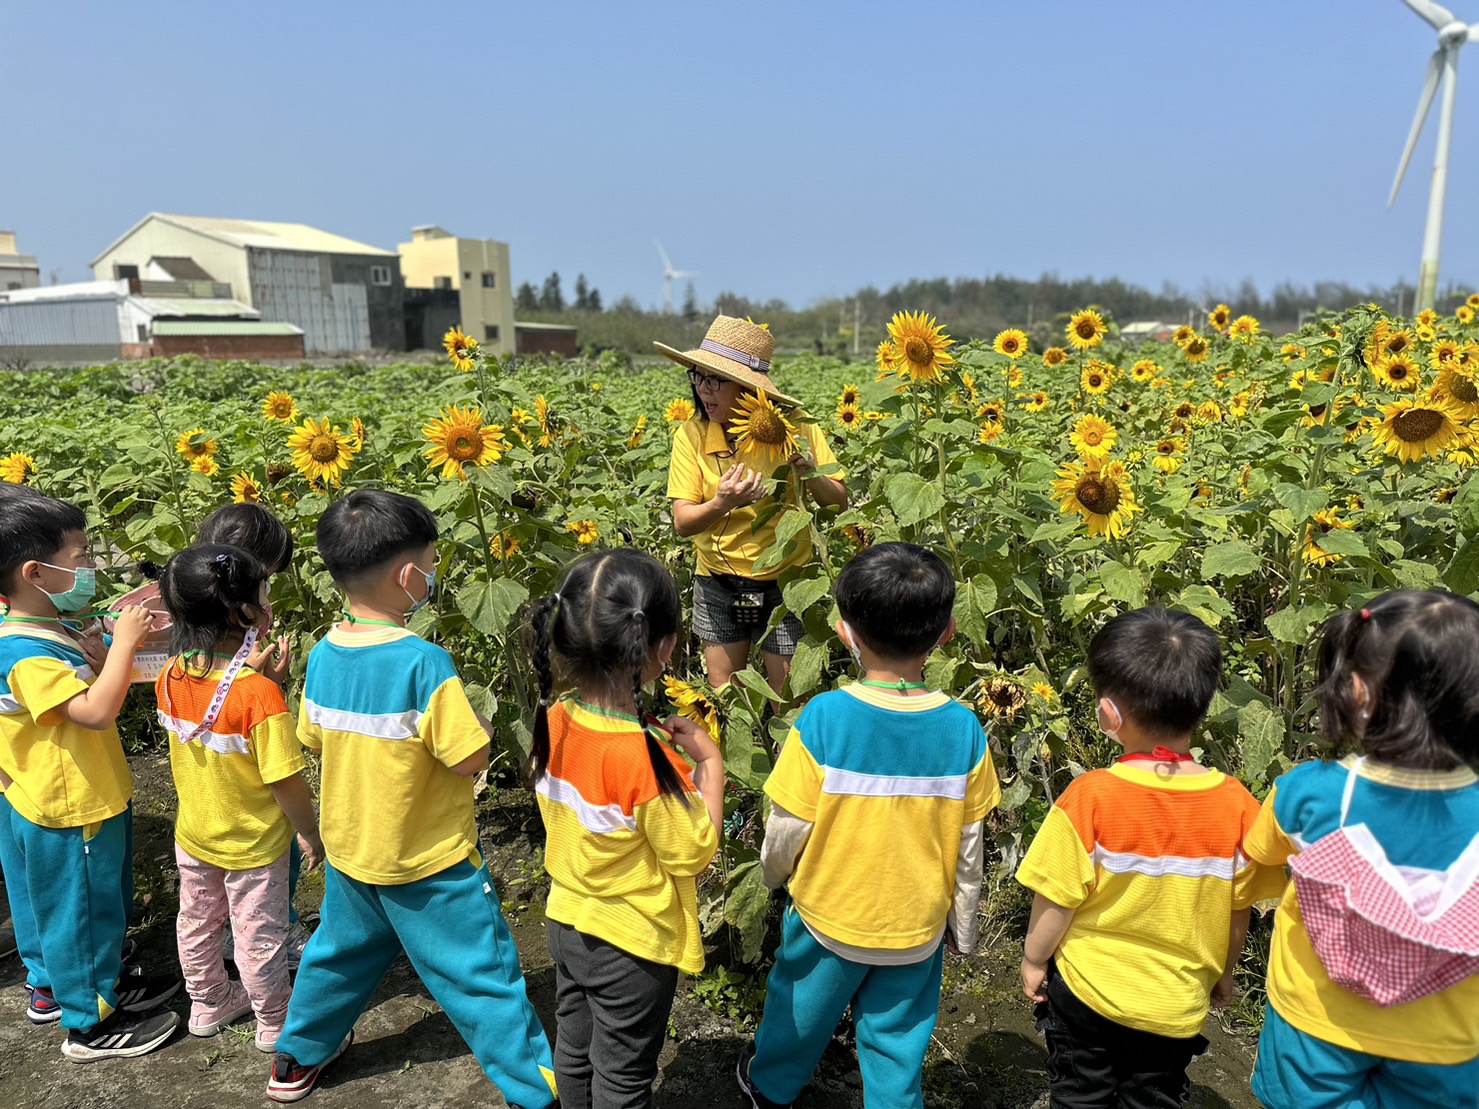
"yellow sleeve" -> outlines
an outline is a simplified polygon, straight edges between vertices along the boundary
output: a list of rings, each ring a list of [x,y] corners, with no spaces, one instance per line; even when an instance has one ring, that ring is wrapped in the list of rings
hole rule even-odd
[[[811,823],[815,823],[817,805],[820,797],[823,774],[820,766],[806,747],[798,730],[793,727],[771,773],[765,784],[764,791],[772,800],[797,817]]]
[[[816,422],[803,425],[815,466],[822,467],[836,464],[837,460],[827,436]],[[823,475],[838,481],[846,481],[846,470],[840,468],[836,471]]]
[[[302,771],[306,765],[302,745],[297,741],[294,722],[284,706],[283,711],[261,719],[251,727],[250,738],[262,781],[269,784],[284,780]]]
[[[1298,849],[1280,827],[1275,814],[1275,802],[1279,788],[1275,786],[1264,802],[1258,817],[1243,844],[1244,853],[1257,862],[1270,867],[1283,867],[1292,856],[1298,853]]]
[[[469,701],[460,678],[451,677],[435,690],[421,719],[418,730],[423,742],[434,757],[449,768],[455,767],[488,745],[490,741]]]
[[[1001,793],[999,780],[988,748],[980,763],[971,772],[968,779],[965,803],[966,809],[965,824],[974,824],[984,820],[987,814],[1000,803]]]
[[[316,724],[311,721],[306,706],[306,695],[300,705],[297,728],[297,738],[302,746],[316,752],[323,752],[323,742],[322,729]]]
[[[652,846],[662,869],[669,874],[678,877],[696,876],[706,869],[718,850],[719,839],[702,798],[696,791],[685,794],[686,806],[676,797],[661,795],[634,807],[634,816],[639,830]]]
[[[668,499],[679,499],[700,504],[705,502],[703,477],[698,454],[698,441],[693,424],[687,423],[679,428],[673,438],[667,493]]]
[[[1093,890],[1095,883],[1095,870],[1092,859],[1067,813],[1061,807],[1054,805],[1032,843],[1016,874],[1018,882],[1065,908],[1078,908]]]
[[[8,676],[13,696],[27,711],[37,724],[52,725],[61,721],[55,710],[89,689],[88,685],[77,676],[76,672],[62,660],[46,656],[32,656],[18,660]]]

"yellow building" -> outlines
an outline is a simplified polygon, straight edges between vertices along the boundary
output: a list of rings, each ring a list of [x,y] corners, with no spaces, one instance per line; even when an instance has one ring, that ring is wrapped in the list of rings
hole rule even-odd
[[[508,245],[499,241],[460,238],[435,225],[413,228],[411,242],[397,245],[408,298],[408,309],[415,300],[427,300],[426,324],[420,345],[433,349],[439,342],[444,326],[459,325],[464,332],[479,341],[489,353],[501,355],[515,352],[514,306]],[[440,291],[418,297],[410,290]]]

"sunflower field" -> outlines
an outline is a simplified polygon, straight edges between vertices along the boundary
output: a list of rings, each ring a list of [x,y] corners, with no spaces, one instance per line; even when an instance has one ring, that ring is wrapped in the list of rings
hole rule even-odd
[[[832,634],[831,580],[856,549],[899,538],[936,549],[956,571],[958,636],[930,658],[927,680],[975,705],[987,720],[1006,795],[992,822],[1000,868],[1012,868],[1055,796],[1077,773],[1113,755],[1096,730],[1084,663],[1087,641],[1110,615],[1149,603],[1183,609],[1213,625],[1226,645],[1225,679],[1200,742],[1206,758],[1259,790],[1314,745],[1312,641],[1326,616],[1397,586],[1479,593],[1479,294],[1452,315],[1397,319],[1367,305],[1278,338],[1223,305],[1171,341],[1128,347],[1102,313],[1086,308],[1050,336],[1008,328],[989,341],[955,342],[925,313],[896,315],[871,364],[803,356],[777,362],[778,385],[801,398],[832,440],[853,499],[845,512],[808,504],[777,454],[777,544],[756,569],[776,564],[809,532],[818,557],[780,580],[785,604],[807,628],[786,689],[770,689],[758,664],[718,691],[706,687],[693,644],[664,681],[671,705],[720,736],[732,785],[721,880],[709,883],[705,925],[732,925],[749,960],[759,958],[769,902],[756,862],[762,815],[759,791],[801,700],[848,675],[851,660]],[[659,556],[689,592],[692,547],[673,532],[665,493],[671,429],[693,414],[681,367],[631,365],[622,357],[558,361],[486,358],[471,339],[452,333],[447,364],[281,369],[194,359],[0,375],[14,413],[0,431],[0,480],[27,483],[86,508],[113,595],[138,584],[131,567],[186,546],[203,516],[230,500],[261,500],[290,526],[299,544],[291,569],[272,582],[278,626],[295,637],[295,668],[339,612],[340,600],[312,545],[315,522],[333,498],[361,487],[388,487],[424,499],[443,523],[439,596],[411,624],[454,652],[477,706],[498,728],[510,782],[527,752],[533,681],[521,638],[521,606],[554,588],[563,567],[583,550],[630,543]],[[151,714],[139,709],[134,743],[150,741]],[[754,436],[788,423],[750,416]]]

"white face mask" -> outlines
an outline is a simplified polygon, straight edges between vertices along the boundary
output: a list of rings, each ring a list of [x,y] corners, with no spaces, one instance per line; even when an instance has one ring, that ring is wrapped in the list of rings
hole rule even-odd
[[[1102,698],[1099,704],[1098,711],[1098,720],[1099,726],[1104,735],[1114,742],[1119,742],[1119,731],[1123,724],[1123,715],[1114,702],[1107,698]],[[1104,722],[1108,715],[1106,707],[1113,709],[1113,714],[1117,721],[1116,725],[1112,728],[1105,726]]]
[[[863,663],[857,635],[847,622],[843,621],[842,625],[844,642],[857,665],[862,668]]]

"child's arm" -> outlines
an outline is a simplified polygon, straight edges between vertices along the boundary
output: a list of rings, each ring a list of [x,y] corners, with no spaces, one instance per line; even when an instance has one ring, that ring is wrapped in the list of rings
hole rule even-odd
[[[714,827],[721,834],[724,824],[724,792],[726,777],[722,754],[714,741],[702,727],[685,718],[673,715],[663,724],[672,734],[674,745],[696,763],[693,775],[694,783],[703,798]]]
[[[1211,1003],[1214,1008],[1226,1008],[1236,999],[1235,973],[1242,957],[1251,922],[1251,909],[1235,910],[1232,915],[1229,945],[1224,975],[1213,988],[1211,995]]]
[[[141,606],[126,606],[117,614],[112,643],[100,673],[88,688],[57,707],[55,711],[66,720],[88,730],[103,731],[114,725],[129,689],[136,649],[152,627],[152,614]]]
[[[957,860],[956,880],[951,912],[947,922],[945,941],[948,949],[955,955],[970,955],[976,947],[979,929],[978,913],[984,872],[984,821],[979,821],[963,828]]]
[[[1024,948],[1021,976],[1024,994],[1035,1002],[1047,1002],[1046,981],[1049,961],[1053,956],[1072,922],[1075,911],[1055,903],[1039,893],[1035,897]]]
[[[760,861],[765,885],[770,889],[778,889],[786,883],[794,872],[796,865],[808,842],[814,825],[791,813],[772,800],[771,814],[766,823]]]
[[[277,803],[289,820],[298,835],[300,845],[303,849],[305,869],[312,870],[323,860],[324,852],[311,791],[301,772],[267,784]]]

